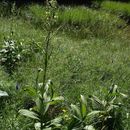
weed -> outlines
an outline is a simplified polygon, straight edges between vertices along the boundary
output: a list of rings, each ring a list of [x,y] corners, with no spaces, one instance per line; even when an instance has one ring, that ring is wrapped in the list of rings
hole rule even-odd
[[[48,112],[51,106],[54,105],[55,105],[60,101],[64,100],[63,97],[55,97],[54,92],[52,87],[52,83],[49,79],[47,83],[46,84],[47,78],[48,62],[50,58],[51,54],[51,49],[50,51],[51,45],[51,39],[53,20],[55,15],[54,14],[55,7],[55,3],[50,3],[48,0],[48,4],[47,8],[48,6],[50,13],[48,16],[48,19],[50,23],[47,24],[47,31],[48,31],[47,35],[45,39],[45,47],[43,46],[41,47],[42,51],[43,59],[43,64],[42,69],[38,70],[38,74],[40,71],[40,70],[44,70],[41,72],[43,72],[42,83],[39,84],[38,82],[38,78],[39,74],[38,76],[37,74],[36,83],[35,89],[31,88],[31,93],[33,90],[33,95],[30,95],[35,98],[35,103],[36,103],[32,109],[33,110],[28,110],[24,109],[20,110],[19,113],[30,118],[34,119],[35,121],[35,122],[34,126],[36,130],[50,129],[52,128],[57,129],[61,126],[60,124],[61,120],[62,122],[61,117],[57,117],[51,120],[49,117]],[[53,2],[52,0],[51,2]]]
[[[91,105],[93,111],[91,112],[93,113],[91,119],[92,117],[92,123],[94,124],[95,128],[101,130],[99,129],[110,130],[112,129],[117,130],[123,130],[125,126],[124,125],[124,121],[122,120],[126,119],[126,115],[127,111],[123,110],[124,108],[123,101],[122,104],[119,96],[124,96],[122,97],[127,98],[127,95],[124,94],[118,91],[118,89],[117,85],[113,86],[112,86],[109,92],[108,91],[108,95],[106,92],[106,95],[103,100],[100,100],[98,97],[94,96],[90,97],[92,105],[92,107]]]
[[[1,62],[0,60],[2,66],[4,66],[4,67],[7,72],[7,73],[12,74],[14,70],[16,70],[17,67],[19,62],[20,62],[21,58],[20,51],[21,53],[21,45],[17,45],[17,43],[13,40],[6,40],[5,42],[4,40],[4,44],[0,52],[1,60]]]

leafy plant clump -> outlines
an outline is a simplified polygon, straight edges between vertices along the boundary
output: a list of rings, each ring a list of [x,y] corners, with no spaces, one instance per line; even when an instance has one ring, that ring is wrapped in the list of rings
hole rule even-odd
[[[56,97],[54,93],[54,91],[52,87],[52,83],[49,79],[47,83],[48,65],[49,61],[52,52],[51,47],[51,40],[53,31],[52,30],[53,22],[54,22],[53,20],[55,16],[55,1],[47,1],[47,11],[50,12],[47,17],[49,23],[48,23],[46,27],[47,31],[47,35],[43,44],[40,48],[41,48],[41,54],[43,57],[42,61],[43,61],[42,65],[38,71],[38,75],[37,75],[35,87],[33,87],[30,89],[33,94],[34,95],[30,95],[33,99],[35,103],[34,108],[33,106],[31,110],[23,109],[22,109],[18,112],[23,115],[31,118],[35,120],[34,126],[36,130],[54,129],[58,129],[60,126],[60,122],[62,121],[60,117],[51,119],[49,116],[49,112],[59,101],[63,101],[64,99],[62,96]],[[43,82],[39,83],[39,73],[42,72],[42,81]]]
[[[124,120],[127,120],[127,116],[126,116],[128,111],[124,108],[124,106],[123,99],[127,100],[127,95],[123,94],[124,93],[119,92],[117,85],[115,85],[110,88],[110,89],[103,99],[104,100],[101,100],[97,97],[93,95],[94,96],[90,97],[91,102],[91,106],[92,112],[90,113],[93,113],[91,117],[91,120],[94,125],[94,127],[98,130],[102,130],[100,129],[107,130],[124,130],[124,129],[126,125],[124,124]]]
[[[35,121],[34,126],[36,130],[51,129],[55,129],[61,127],[60,121],[61,123],[62,119],[59,115],[59,117],[54,117],[54,119],[50,119],[53,118],[49,116],[49,115],[51,111],[52,107],[56,106],[57,104],[58,103],[64,100],[64,98],[60,96],[59,97],[55,97],[51,82],[50,80],[49,80],[46,85],[44,91],[43,96],[37,91],[32,88],[32,89],[29,90],[32,91],[33,89],[33,98],[34,98],[36,102],[35,101],[36,105],[35,104],[33,108],[30,109],[32,110],[22,109],[20,110],[19,113],[30,118],[34,119]],[[60,114],[59,112],[58,114]]]
[[[31,118],[35,120],[34,125],[35,129],[38,130],[56,130],[54,129],[63,130],[102,130],[125,130],[123,129],[127,127],[127,124],[125,124],[125,120],[127,123],[128,114],[128,110],[124,109],[123,99],[125,99],[126,100],[128,96],[120,92],[119,91],[117,85],[113,86],[109,91],[105,93],[105,97],[101,100],[100,101],[99,97],[93,95],[86,98],[82,95],[80,97],[79,103],[76,104],[78,105],[71,104],[70,107],[68,106],[60,111],[59,111],[58,115],[53,118],[54,119],[49,118],[49,114],[51,106],[55,106],[59,101],[64,101],[62,97],[53,97],[54,95],[54,90],[53,92],[51,81],[47,81],[49,82],[46,84],[43,101],[42,108],[45,111],[41,111],[41,107],[42,99],[40,98],[39,97],[36,101],[36,105],[32,108],[30,110],[22,109],[18,112],[23,115]],[[28,92],[30,91],[31,93],[33,92],[34,97],[38,97],[34,94],[37,92],[32,89],[31,88]],[[45,122],[40,123],[41,119]]]
[[[21,56],[20,52],[22,51],[22,46],[20,43],[19,45],[15,42],[17,41],[11,40],[6,40],[5,39],[4,44],[1,49],[0,54],[0,63],[4,68],[7,73],[11,74],[16,70],[18,66],[20,61],[21,61]]]

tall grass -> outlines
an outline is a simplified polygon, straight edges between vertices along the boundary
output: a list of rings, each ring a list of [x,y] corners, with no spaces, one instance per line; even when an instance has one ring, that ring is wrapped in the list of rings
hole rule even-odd
[[[62,11],[59,11],[59,13],[58,18],[59,16],[58,22],[60,23],[64,23],[75,28],[80,28],[85,34],[85,30],[87,34],[88,29],[93,35],[98,36],[108,36],[113,35],[113,34],[115,31],[118,32],[118,27],[123,27],[125,23],[123,21],[116,17],[107,13],[101,12],[103,11],[98,11],[90,9],[83,7],[70,8],[72,7],[68,8],[66,8]]]
[[[130,21],[130,4],[128,3],[116,2],[108,1],[104,1],[101,6],[101,8],[109,12],[113,13],[122,18],[128,21],[129,23]]]
[[[87,37],[87,35],[91,35],[100,37],[101,36],[109,37],[115,35],[113,34],[118,34],[118,33],[120,29],[118,28],[122,28],[125,26],[125,22],[122,20],[113,15],[108,13],[104,13],[103,11],[98,11],[94,10],[81,6],[79,7],[62,7],[56,12],[57,16],[58,17],[56,22],[55,23],[54,28],[58,26],[63,24],[64,26],[64,28],[62,28],[62,31],[66,31],[69,32],[70,35],[73,34],[76,36],[80,37],[81,32],[82,33],[81,37]],[[45,7],[44,7],[37,5],[31,5],[30,7],[29,5],[29,10],[25,13],[23,15],[26,19],[30,20],[31,23],[37,27],[39,27],[41,28],[45,22],[45,18],[46,14]]]

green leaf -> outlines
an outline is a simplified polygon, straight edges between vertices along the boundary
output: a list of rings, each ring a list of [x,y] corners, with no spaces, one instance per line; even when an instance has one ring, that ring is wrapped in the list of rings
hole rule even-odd
[[[3,91],[0,90],[0,97],[4,97],[9,96],[7,92]]]
[[[87,116],[89,117],[93,117],[101,113],[104,113],[104,111],[94,111],[90,112]]]
[[[81,104],[81,109],[82,117],[84,118],[87,114],[87,102],[84,97],[84,96],[81,95],[81,102],[80,106]]]
[[[113,89],[113,93],[116,93],[118,89],[118,86],[116,85],[114,85]]]
[[[48,103],[47,103],[44,108],[44,115],[45,115],[49,108],[50,104]]]
[[[98,104],[96,105],[104,106],[107,104],[105,102],[101,100],[97,97],[93,95],[91,98],[91,100],[95,102],[96,103]]]
[[[41,130],[41,123],[39,122],[34,124],[35,130]],[[43,128],[43,130],[52,130],[52,128],[50,127],[48,128]],[[43,122],[43,127],[45,125]]]
[[[49,87],[51,84],[51,80],[48,80],[48,81],[45,86],[45,91],[48,92],[49,88]]]
[[[42,123],[38,122],[34,124],[35,130],[41,130],[41,124]],[[47,127],[49,128],[43,128],[43,130],[52,130],[51,127]],[[44,126],[45,126],[44,122],[43,125]]]
[[[116,97],[117,96],[113,97],[111,101],[110,100],[109,104],[114,104],[114,101],[118,98]]]
[[[38,115],[38,114],[32,111],[26,110],[27,109],[22,109],[18,111],[20,112],[19,113],[24,116],[34,119],[39,120]]]
[[[44,102],[46,103],[51,102],[51,99],[49,95],[45,92],[43,96],[44,98]]]
[[[85,130],[95,130],[95,128],[91,125],[87,125],[89,126],[85,126],[84,129]]]
[[[109,93],[114,94],[116,94],[118,91],[118,86],[116,85],[112,85],[110,89]]]
[[[59,96],[59,97],[52,98],[52,101],[64,101],[64,97],[63,96]]]
[[[59,102],[60,102],[64,101],[64,97],[60,96],[58,97],[56,97],[49,100],[44,103],[51,105],[58,103]]]
[[[125,93],[121,93],[119,94],[125,98],[128,98],[128,95],[124,94]]]
[[[35,88],[31,86],[30,88],[30,86],[26,86],[24,90],[25,91],[31,96],[34,97],[36,97],[37,93]]]
[[[34,124],[35,130],[41,130],[41,123],[39,122]]]
[[[39,98],[36,99],[36,104],[38,111],[40,111],[41,105],[41,99]]]
[[[61,125],[62,117],[61,116],[56,118],[52,120],[51,121],[51,125],[53,125],[57,127],[60,127]]]
[[[71,106],[74,116],[77,116],[75,117],[81,118],[81,114],[79,108],[75,105],[71,104]]]
[[[113,105],[111,105],[107,108],[107,112],[109,112],[114,109],[116,108],[120,108],[119,107],[118,105],[111,104]]]
[[[49,128],[45,128],[42,130],[52,130],[52,128],[50,127]]]

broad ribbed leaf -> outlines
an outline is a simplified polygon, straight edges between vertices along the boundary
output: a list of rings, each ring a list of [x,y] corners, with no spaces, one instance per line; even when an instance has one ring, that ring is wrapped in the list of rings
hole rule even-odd
[[[119,107],[118,105],[111,104],[113,105],[111,105],[107,108],[107,112],[109,112],[114,109],[116,108],[120,108]]]
[[[44,107],[44,116],[46,114],[49,108],[50,104],[48,102]]]
[[[42,123],[38,122],[34,124],[35,130],[41,130],[41,124]],[[43,128],[43,130],[51,130],[50,126],[49,128]],[[43,127],[45,124],[46,123],[43,123]]]
[[[48,80],[48,81],[45,86],[45,90],[48,94],[49,87],[51,84],[51,80]]]
[[[114,97],[113,98],[109,103],[109,104],[113,104],[114,102],[117,98],[116,96]]]
[[[71,104],[71,106],[74,116],[77,116],[75,117],[81,118],[81,114],[79,108],[75,105]]]
[[[19,110],[19,112],[20,114],[25,116],[28,117],[32,118],[33,119],[39,120],[38,116],[35,112],[24,109],[23,109]]]
[[[42,130],[52,130],[52,128],[50,127],[49,128],[45,128]]]
[[[118,86],[117,85],[113,85],[110,89],[109,93],[114,94],[116,94],[118,89]]]
[[[49,93],[49,85],[51,84],[51,80],[47,80],[49,81],[46,83],[44,90],[45,88],[45,91],[43,95],[45,103],[46,102],[50,101],[51,98],[48,93]]]
[[[36,89],[31,86],[32,87],[27,86],[24,90],[25,91],[32,97],[36,97],[37,94]]]
[[[64,101],[64,97],[60,96],[58,97],[53,98],[46,102],[44,103],[51,105],[56,104],[56,103]]]
[[[51,125],[53,125],[57,127],[60,127],[61,125],[62,117],[58,117],[52,120],[51,121]]]
[[[128,98],[128,95],[124,94],[125,93],[121,93],[119,94],[125,98]]]
[[[104,111],[94,111],[90,112],[87,116],[89,117],[93,117],[101,113],[104,113]]]
[[[2,97],[9,96],[7,92],[3,91],[0,91],[0,97]]]
[[[40,110],[41,106],[41,100],[42,99],[38,98],[36,100],[36,105],[38,110]]]
[[[64,97],[60,96],[58,97],[56,97],[51,100],[53,101],[64,101]]]
[[[95,128],[93,126],[89,125],[87,126],[86,127],[85,125],[84,130],[95,130]]]
[[[113,93],[116,93],[118,88],[117,84],[116,86],[115,84],[113,88]]]
[[[93,95],[91,99],[96,103],[101,106],[105,106],[107,104],[101,101],[103,100],[101,100],[97,97]]]
[[[39,122],[34,124],[35,130],[41,130],[41,123]]]

